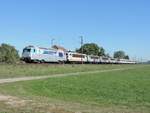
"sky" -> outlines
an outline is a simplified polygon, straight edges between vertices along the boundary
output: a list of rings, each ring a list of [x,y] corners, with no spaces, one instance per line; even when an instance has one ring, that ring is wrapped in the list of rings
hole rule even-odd
[[[28,45],[33,45],[45,47],[51,47],[51,39],[55,38],[54,43],[65,47],[70,50],[74,50],[80,47],[80,36],[83,36],[84,40],[84,43],[96,43],[100,46],[103,46],[106,50],[106,52],[112,55],[114,51],[120,50],[124,50],[131,58],[137,59],[150,60],[150,0],[0,0],[0,43],[7,43],[12,45],[16,47],[21,54],[23,48]]]

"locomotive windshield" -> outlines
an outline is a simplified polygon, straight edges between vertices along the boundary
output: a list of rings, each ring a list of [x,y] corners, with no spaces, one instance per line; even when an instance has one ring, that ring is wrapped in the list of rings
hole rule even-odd
[[[25,48],[23,51],[24,52],[30,52],[32,50],[30,49]]]

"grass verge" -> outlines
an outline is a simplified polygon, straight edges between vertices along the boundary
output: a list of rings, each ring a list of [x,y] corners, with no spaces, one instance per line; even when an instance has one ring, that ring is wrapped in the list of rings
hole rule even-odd
[[[63,65],[53,64],[54,65],[50,64],[31,64],[15,65],[10,65],[4,64],[6,65],[0,65],[0,79],[3,78],[10,78],[17,77],[34,76],[48,75],[59,74],[70,73],[79,72],[83,72],[90,71],[101,70],[112,69],[121,68],[132,67],[136,67],[140,65],[66,65],[68,64]]]
[[[4,84],[0,85],[0,93],[5,95],[6,94],[22,97],[33,98],[45,98],[49,100],[53,99],[60,100],[67,102],[75,103],[79,103],[92,106],[103,108],[114,108],[114,112],[118,107],[119,109],[124,106],[125,106],[126,109],[131,109],[131,111],[122,110],[118,110],[121,112],[134,113],[149,113],[150,111],[150,66],[141,67],[141,68],[126,70],[118,71],[101,73],[93,74],[89,74],[76,76],[72,76],[56,78],[51,78],[49,79],[32,81],[18,82],[10,84]]]

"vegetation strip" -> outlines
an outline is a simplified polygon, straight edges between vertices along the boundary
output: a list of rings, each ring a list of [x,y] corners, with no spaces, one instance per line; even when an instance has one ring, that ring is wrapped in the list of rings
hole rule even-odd
[[[105,72],[118,71],[122,70],[135,69],[135,67],[133,68],[121,68],[117,69],[105,70],[96,71],[82,72],[71,73],[65,74],[61,74],[49,75],[45,76],[31,77],[27,77],[15,78],[1,79],[0,80],[0,84],[7,83],[11,83],[21,81],[35,80],[42,79],[50,78],[57,77],[71,76],[75,76],[83,74],[87,74],[100,73]]]

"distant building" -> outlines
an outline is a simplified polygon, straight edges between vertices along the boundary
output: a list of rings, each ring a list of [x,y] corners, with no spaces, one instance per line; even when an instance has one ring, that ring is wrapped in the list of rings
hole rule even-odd
[[[67,52],[68,50],[61,46],[55,45],[51,47],[58,50],[61,50]]]

